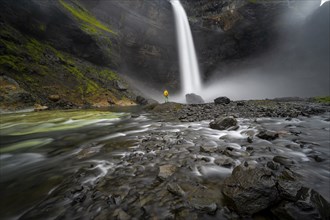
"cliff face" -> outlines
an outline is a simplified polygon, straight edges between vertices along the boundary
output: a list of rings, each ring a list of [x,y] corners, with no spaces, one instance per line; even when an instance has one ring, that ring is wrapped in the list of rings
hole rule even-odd
[[[30,106],[35,103],[55,108],[60,108],[84,106],[107,106],[111,104],[119,104],[123,105],[132,104],[135,96],[128,88],[126,83],[121,79],[116,71],[119,57],[116,45],[118,34],[107,25],[98,20],[76,1],[27,1],[23,0],[13,1],[1,0],[0,5],[1,14],[0,49],[1,95],[1,104],[0,108],[9,110],[17,108]],[[25,102],[21,94],[29,94],[29,101],[24,106],[20,104]],[[59,98],[53,99],[54,95]],[[13,95],[18,96],[13,99]]]
[[[105,23],[108,23],[118,31],[118,44],[120,60],[119,67],[122,73],[127,75],[142,82],[148,82],[147,85],[157,87],[168,87],[173,88],[179,85],[177,53],[174,24],[172,10],[170,3],[165,0],[159,0],[151,1],[147,0],[127,1],[119,1],[95,0],[97,1],[82,0],[81,2],[96,16]]]

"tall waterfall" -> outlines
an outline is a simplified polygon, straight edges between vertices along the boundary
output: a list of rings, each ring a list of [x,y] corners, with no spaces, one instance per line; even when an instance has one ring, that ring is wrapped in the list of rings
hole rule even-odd
[[[181,76],[181,86],[183,94],[192,93],[192,92],[197,93],[201,90],[201,81],[197,59],[194,45],[190,27],[187,17],[186,13],[179,0],[170,0],[174,13],[176,28],[178,48],[179,50],[180,72]]]

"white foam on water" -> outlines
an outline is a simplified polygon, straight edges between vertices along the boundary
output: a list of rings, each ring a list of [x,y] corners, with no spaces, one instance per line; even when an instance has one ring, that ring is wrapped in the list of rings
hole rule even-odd
[[[96,141],[104,141],[119,137],[126,136],[126,134],[124,133],[115,133],[110,135],[109,135],[96,139]]]
[[[145,129],[135,130],[124,132],[125,135],[127,135],[139,133],[145,132],[149,130],[149,128],[143,128]]]
[[[203,176],[215,176],[213,175],[225,177],[231,175],[233,169],[229,168],[227,168],[219,166],[201,166],[199,170]]]
[[[194,166],[192,173],[197,176],[202,176],[202,175],[199,171],[197,167],[198,166]]]
[[[96,169],[100,171],[100,174],[95,177],[92,177],[84,181],[83,184],[87,184],[88,183],[93,184],[99,179],[103,177],[107,174],[110,169],[114,167],[114,164],[109,162],[110,161],[102,160],[93,160],[91,161],[87,161],[89,162],[98,164],[92,168],[88,169],[89,170],[94,170]]]
[[[13,154],[0,154],[0,160],[3,160],[9,158],[13,156]]]
[[[286,155],[289,155],[295,158],[297,158],[301,160],[302,161],[307,162],[305,161],[310,161],[310,160],[304,153],[295,151],[288,151],[287,150]]]
[[[227,147],[228,146],[235,149],[240,150],[243,148],[238,144],[236,143],[227,143]]]

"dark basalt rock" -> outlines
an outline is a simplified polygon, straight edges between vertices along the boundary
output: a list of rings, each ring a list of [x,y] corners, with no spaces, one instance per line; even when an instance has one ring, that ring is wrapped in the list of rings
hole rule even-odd
[[[209,124],[212,129],[223,130],[225,130],[237,125],[237,120],[235,118],[231,117],[227,117],[225,118],[218,118],[213,121]]]
[[[203,104],[204,102],[203,98],[200,96],[193,93],[189,93],[191,94],[187,94],[185,95],[187,104]]]
[[[276,187],[276,181],[272,178],[272,174],[270,170],[260,166],[261,167],[252,168],[242,165],[235,168],[232,174],[229,178],[225,179],[224,184],[223,192],[228,201],[230,207],[240,214],[245,215],[251,215],[260,211],[267,208],[277,202],[279,198],[279,194]]]
[[[330,205],[320,194],[313,190],[302,186],[302,184],[297,180],[297,175],[292,172],[283,166],[278,166],[274,169],[271,170],[260,164],[253,167],[245,163],[234,169],[232,175],[224,180],[224,184],[223,191],[228,207],[242,216],[250,216],[261,211],[267,211],[274,214],[278,219],[329,219],[330,213]],[[273,168],[269,163],[268,161],[267,166]]]
[[[231,101],[229,98],[224,96],[225,97],[219,97],[214,100],[214,103],[217,104],[229,104]]]
[[[275,132],[266,130],[261,131],[258,135],[257,133],[257,137],[261,138],[262,139],[270,141],[274,140],[279,137],[279,134]]]
[[[282,201],[280,204],[270,210],[280,219],[330,219],[330,205],[322,196],[312,189],[307,188],[303,186],[297,193],[296,202],[286,201]]]

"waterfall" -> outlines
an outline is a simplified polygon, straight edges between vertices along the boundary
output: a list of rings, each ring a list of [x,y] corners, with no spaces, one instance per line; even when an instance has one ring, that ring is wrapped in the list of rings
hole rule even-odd
[[[192,92],[197,93],[201,91],[201,81],[197,59],[194,45],[190,27],[186,13],[179,0],[170,0],[174,13],[175,22],[177,38],[180,65],[181,85],[182,90],[183,94],[192,93]]]
[[[324,5],[322,4],[328,1],[330,0],[321,0],[320,6]]]

